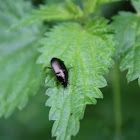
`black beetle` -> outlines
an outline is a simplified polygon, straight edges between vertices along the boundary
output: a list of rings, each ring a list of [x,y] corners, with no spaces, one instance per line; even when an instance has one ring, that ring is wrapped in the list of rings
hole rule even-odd
[[[61,83],[65,89],[67,86],[68,83],[69,85],[68,80],[68,71],[63,61],[57,58],[52,58],[50,64],[51,62],[51,67],[45,67],[44,69],[48,68],[53,70],[55,72],[53,73],[48,73],[51,74],[56,75],[58,81],[61,82]]]

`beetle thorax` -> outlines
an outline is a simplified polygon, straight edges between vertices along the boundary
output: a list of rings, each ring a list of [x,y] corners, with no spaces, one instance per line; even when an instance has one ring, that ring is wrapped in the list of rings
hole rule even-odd
[[[61,77],[65,80],[65,78],[63,77],[65,77],[63,69],[61,69],[61,67],[58,62],[53,62],[52,65],[54,71],[56,75],[56,76]]]

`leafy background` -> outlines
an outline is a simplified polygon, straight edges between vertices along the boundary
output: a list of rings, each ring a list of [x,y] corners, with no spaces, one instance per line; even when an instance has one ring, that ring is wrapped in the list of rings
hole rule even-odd
[[[0,139],[21,139],[21,138],[25,139],[25,133],[29,138],[36,139],[40,138],[44,139],[51,139],[51,130],[52,122],[48,122],[48,113],[49,107],[45,108],[44,105],[45,100],[44,97],[45,87],[44,89],[43,84],[41,88],[38,92],[37,96],[31,98],[31,100],[28,104],[27,107],[22,110],[22,112],[17,111],[7,120],[1,119],[0,126],[1,129],[0,134]],[[114,98],[112,94],[112,84],[111,79],[112,79],[111,75],[106,76],[109,86],[101,90],[104,94],[104,100],[98,100],[98,104],[95,106],[88,106],[86,110],[84,118],[81,122],[81,126],[80,131],[77,136],[71,139],[94,139],[92,138],[99,139],[110,139],[114,138],[115,127],[114,122],[114,110],[113,106],[114,102]],[[121,86],[122,114],[123,118],[122,119],[123,123],[122,124],[122,132],[121,139],[131,139],[134,137],[139,140],[139,135],[138,133],[140,129],[139,127],[140,125],[138,107],[139,109],[139,96],[138,91],[139,93],[139,88],[136,83],[136,81],[127,85],[125,78],[126,73],[119,73],[121,80]],[[44,29],[39,24],[32,29],[30,28],[21,28],[21,35],[14,38],[10,44],[11,46],[13,42],[15,42],[14,46],[18,45],[18,40],[20,44],[21,44],[20,36],[23,39],[24,44],[20,46],[27,49],[28,52],[28,43],[34,53],[35,49],[35,45],[32,41],[36,43],[36,39],[40,36],[40,32],[43,36],[43,32],[38,31],[38,29]],[[9,64],[14,59],[8,59],[7,55],[7,50],[3,50],[1,45],[1,51],[4,56],[2,56],[1,61],[9,61]],[[26,99],[21,106],[20,101],[15,102],[15,106],[7,106],[6,108],[14,109],[16,106],[20,108],[24,107],[24,104],[28,101]],[[14,20],[9,20],[9,24],[13,24],[18,18],[22,17],[26,13],[20,10]],[[36,79],[41,79],[41,74],[37,73],[32,68],[32,77]],[[8,14],[16,10],[12,8],[12,2],[7,14],[6,12],[4,16],[1,13],[1,17],[5,18]],[[22,58],[19,50],[15,58],[22,66],[22,64],[18,58]],[[5,72],[8,77],[7,71],[2,71],[2,68],[7,68],[6,64],[1,65],[1,72]],[[2,109],[6,117],[11,114],[6,113],[5,105]],[[11,18],[7,17],[7,19],[1,21],[5,21],[1,25],[7,25],[7,20]],[[4,37],[9,34],[10,38],[14,35],[6,32]],[[120,54],[120,48],[118,51],[120,58],[126,54]],[[5,100],[9,96],[5,97],[2,96],[1,101]],[[3,40],[1,37],[1,42],[3,41],[3,45],[7,45]],[[17,97],[17,95],[13,95],[11,91],[11,97]],[[135,19],[133,23],[140,24]],[[26,45],[27,38],[31,39]],[[9,48],[9,52],[13,53],[16,49],[12,51]],[[28,56],[33,57],[30,51]],[[22,72],[21,74],[20,70],[18,76],[22,76]],[[137,75],[139,76],[139,71],[136,70]],[[29,11],[31,6],[32,5],[28,5]],[[25,70],[25,73],[28,74],[28,70]],[[33,87],[28,86],[28,90]],[[30,96],[27,91],[26,96]],[[28,37],[27,34],[29,34],[32,38]],[[38,88],[34,91],[36,92],[39,87],[34,85]],[[33,67],[39,67],[37,64]],[[31,95],[35,94],[33,90]],[[9,25],[4,28],[8,29]],[[138,30],[136,33],[139,37]],[[15,74],[18,72],[13,70]],[[115,17],[117,23],[117,18],[120,17]],[[126,68],[130,69],[129,68],[126,64]],[[126,13],[130,16],[132,14]],[[36,51],[34,54],[38,55]],[[21,85],[21,92],[23,87]],[[137,30],[132,28],[133,31]],[[27,61],[30,62],[26,59],[24,63]],[[28,64],[31,65],[32,61]],[[34,0],[33,3],[37,3]],[[21,5],[25,5],[22,2]],[[3,6],[1,9],[5,9]],[[24,33],[22,37],[23,30],[25,34]],[[34,60],[36,62],[36,56]],[[33,32],[35,29],[36,33]],[[9,65],[9,66],[11,68],[13,67]],[[12,70],[8,73],[12,72]],[[127,54],[127,47],[126,52]],[[27,9],[24,10],[27,11]]]

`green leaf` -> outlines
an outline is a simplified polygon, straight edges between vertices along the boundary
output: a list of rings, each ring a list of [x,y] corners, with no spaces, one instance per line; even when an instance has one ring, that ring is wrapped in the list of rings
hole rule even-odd
[[[81,17],[83,14],[83,13],[78,5],[77,5],[70,0],[66,0],[67,4],[67,10],[68,8],[71,12],[72,13],[76,15],[73,17],[77,18]]]
[[[84,10],[85,15],[86,14],[90,14],[96,11],[97,7],[103,4],[111,2],[120,1],[118,0],[83,0]]]
[[[61,21],[66,20],[77,19],[82,16],[83,13],[82,12],[80,8],[69,0],[67,0],[67,3],[63,2],[63,3],[47,5],[43,6],[43,5],[38,9],[33,12],[28,16],[24,18],[19,23],[15,25],[16,28],[16,26],[20,27],[18,26],[28,25],[39,22],[44,20],[47,21],[58,21],[56,20]]]
[[[72,67],[69,71],[69,83],[73,84],[75,85],[70,85],[65,89],[63,89],[62,85],[57,86],[56,81],[56,77],[52,75],[47,75],[45,82],[48,88],[45,94],[51,97],[47,100],[46,105],[51,107],[49,115],[49,119],[55,121],[52,130],[52,135],[57,137],[57,140],[70,140],[71,135],[76,135],[79,130],[79,120],[83,118],[84,113],[86,104],[96,104],[97,102],[95,98],[104,98],[99,88],[105,87],[108,84],[102,75],[108,73],[108,68],[112,67],[114,61],[110,58],[114,55],[115,48],[114,50],[114,41],[112,35],[108,34],[102,35],[102,31],[108,30],[108,26],[105,19],[101,19],[102,22],[96,22],[96,19],[92,21],[92,27],[90,22],[84,29],[80,24],[76,23],[64,23],[53,28],[42,41],[43,46],[40,50],[42,53],[38,60],[38,63],[42,63],[44,67],[46,66],[50,66],[50,60],[54,57],[61,58],[59,59],[63,60],[67,68]],[[95,32],[98,25],[98,34],[93,34],[91,28],[93,28]],[[102,23],[103,22],[106,24],[99,24]],[[49,70],[46,71],[49,72]]]
[[[7,117],[18,107],[20,110],[24,107],[28,100],[29,96],[33,95],[37,92],[41,82],[41,77],[42,73],[39,65],[36,64],[36,60],[38,56],[38,52],[36,50],[38,46],[37,40],[41,37],[43,28],[40,24],[27,28],[19,28],[21,29],[15,31],[7,32],[7,30],[12,24],[16,23],[23,17],[28,13],[30,12],[33,7],[32,7],[30,3],[22,1],[23,0],[7,0],[5,1],[1,1],[0,8],[0,43],[1,41],[0,48],[0,116],[5,115],[3,116]]]
[[[136,14],[131,13],[127,12],[121,12],[119,15],[114,17],[114,21],[112,25],[113,25],[116,30],[117,34],[116,35],[116,39],[118,42],[117,48],[118,54],[119,54],[121,58],[120,67],[121,71],[128,69],[127,78],[128,82],[132,81],[138,78],[139,80],[140,81],[140,19],[138,15]],[[139,83],[140,86],[140,82]]]

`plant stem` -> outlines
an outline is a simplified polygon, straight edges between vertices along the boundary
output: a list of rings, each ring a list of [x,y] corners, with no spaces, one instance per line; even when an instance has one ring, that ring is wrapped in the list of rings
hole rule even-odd
[[[115,127],[115,140],[119,140],[121,136],[121,127],[122,123],[121,114],[121,99],[120,86],[119,67],[118,61],[117,63],[116,61],[113,69],[112,72],[112,81],[113,95],[114,107],[114,111]]]

